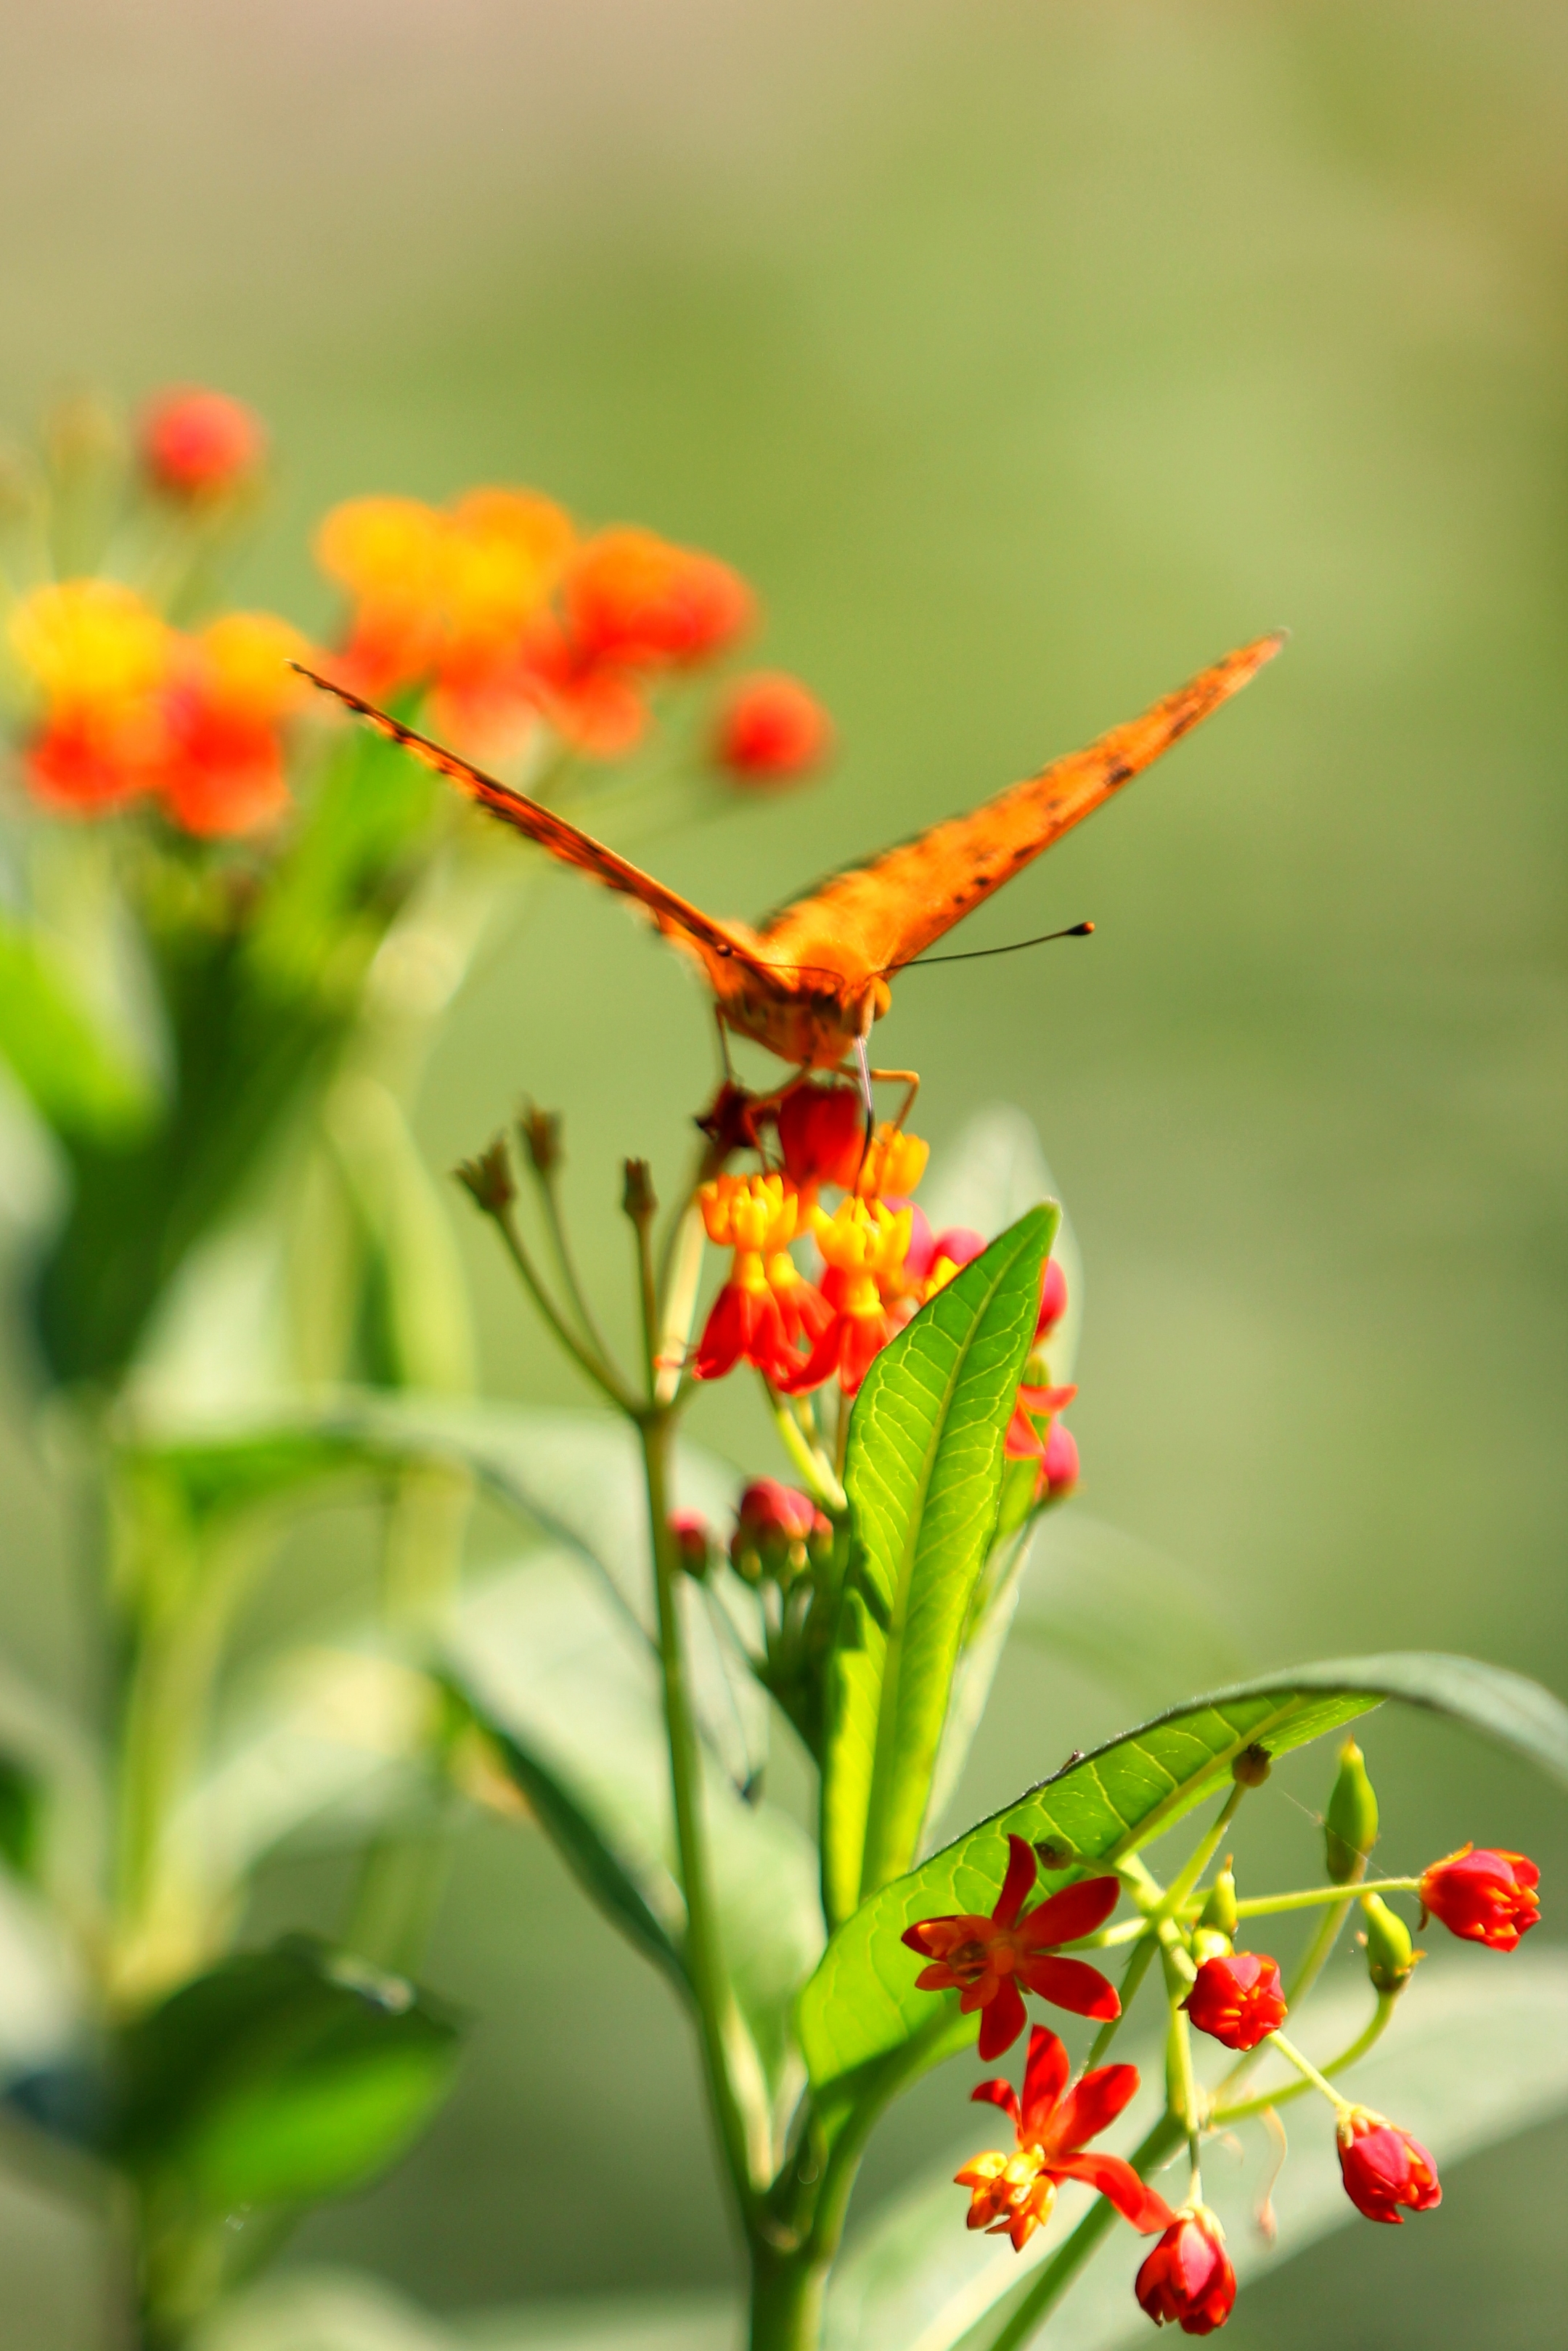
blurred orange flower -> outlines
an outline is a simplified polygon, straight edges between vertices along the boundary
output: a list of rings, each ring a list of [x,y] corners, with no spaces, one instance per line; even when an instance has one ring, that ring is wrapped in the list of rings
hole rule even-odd
[[[259,418],[247,406],[227,395],[198,387],[173,387],[157,395],[142,414],[138,449],[145,475],[159,490],[174,498],[212,501],[250,482],[259,472],[266,454],[267,435]]]

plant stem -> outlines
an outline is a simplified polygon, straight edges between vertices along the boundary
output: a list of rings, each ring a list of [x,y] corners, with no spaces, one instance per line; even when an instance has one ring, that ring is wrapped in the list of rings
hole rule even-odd
[[[1117,2218],[1114,2208],[1101,2196],[1054,2255],[1046,2262],[1001,2328],[984,2346],[984,2351],[1016,2351],[1029,2340]],[[1185,2136],[1180,2122],[1168,2112],[1154,2127],[1129,2159],[1141,2175],[1159,2162]]]
[[[763,1385],[780,1440],[815,1501],[836,1515],[841,1515],[848,1506],[843,1489],[828,1463],[810,1444],[789,1405],[763,1375]]]
[[[1154,1934],[1145,1930],[1145,1937],[1134,1948],[1124,1971],[1119,1992],[1121,2013],[1103,2024],[1092,2046],[1085,2063],[1085,2072],[1098,2066],[1121,2026],[1158,1948]]]
[[[1333,2105],[1341,2116],[1348,2110],[1348,2103],[1332,2086],[1323,2074],[1283,2033],[1277,2032],[1269,2036],[1268,2044],[1279,2052],[1303,2076],[1303,2085],[1316,2087]]]
[[[1321,2078],[1332,2076],[1352,2067],[1379,2040],[1397,2006],[1398,1993],[1380,1993],[1374,2017],[1357,2039],[1321,2069]],[[1315,2084],[1305,2077],[1273,2094],[1261,2094],[1232,2106],[1217,2108],[1210,2116],[1210,2127],[1218,2130],[1302,2095]]]
[[[1364,1895],[1419,1891],[1420,1880],[1413,1876],[1364,1882],[1357,1876],[1343,1884],[1278,1896],[1253,1897],[1239,1901],[1237,1908],[1239,1917],[1260,1917],[1327,1905],[1342,1905],[1344,1913]]]
[[[568,1325],[545,1290],[525,1246],[508,1207],[493,1205],[487,1209],[502,1236],[505,1244],[538,1308],[559,1341],[593,1384],[618,1408],[631,1414],[637,1410],[634,1399],[622,1387],[608,1365],[597,1358]]]
[[[731,2079],[725,2051],[724,2016],[729,1999],[719,1941],[701,1811],[701,1758],[686,1685],[679,1615],[678,1566],[674,1558],[668,1528],[670,1416],[652,1406],[637,1416],[643,1454],[657,1596],[659,1646],[677,1854],[686,1918],[684,1959],[696,2008],[708,2092],[720,2144],[742,2219],[749,2223],[755,2199],[746,2127]]]
[[[1237,1781],[1216,1819],[1199,1841],[1183,1868],[1171,1882],[1155,1914],[1158,1917],[1173,1917],[1177,1915],[1219,1846],[1247,1790],[1243,1782]]]

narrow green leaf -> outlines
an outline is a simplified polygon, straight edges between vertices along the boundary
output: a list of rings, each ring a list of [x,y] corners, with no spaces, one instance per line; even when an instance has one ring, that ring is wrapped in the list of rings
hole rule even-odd
[[[1525,2129],[1568,2106],[1568,1958],[1548,1952],[1522,1954],[1505,1968],[1447,1956],[1423,1969],[1384,2041],[1343,2081],[1347,2093],[1392,2116],[1430,2148],[1443,2172],[1465,2155]],[[1088,2209],[1087,2191],[1067,2189],[1050,2227],[1018,2258],[1008,2245],[967,2234],[953,2170],[988,2141],[978,2117],[966,2139],[873,2216],[835,2273],[829,2296],[826,2351],[955,2351],[984,2317],[1011,2299]],[[1232,2259],[1243,2285],[1358,2216],[1343,2191],[1329,2116],[1302,2104],[1285,2110],[1291,2156],[1272,2194],[1280,2232],[1270,2250],[1250,2219],[1272,2152],[1258,2122],[1243,2126],[1243,2160],[1205,2160],[1206,2194],[1227,2225]],[[1131,2273],[1145,2249],[1120,2229],[1097,2253],[1048,2323],[1051,2351],[1120,2351],[1150,2340],[1149,2324],[1132,2297]],[[1302,2013],[1301,2036],[1319,2061],[1349,2043],[1365,2022],[1369,1998],[1360,1984],[1314,2001]],[[1155,2117],[1159,2103],[1160,2049],[1147,2043],[1116,2054],[1138,2060],[1147,2086],[1108,2144],[1130,2150]],[[1368,2308],[1360,2318],[1375,2333],[1376,2314]]]
[[[565,1550],[537,1553],[488,1581],[464,1601],[452,1649],[453,1676],[482,1720],[504,1731],[515,1776],[575,1876],[612,1919],[663,1965],[678,1967],[685,1918],[675,1865],[668,1763],[657,1662],[583,1561]],[[704,1797],[722,1941],[731,1981],[762,2073],[758,2088],[764,2106],[788,2078],[793,2001],[823,1947],[814,1854],[805,1834],[776,1805],[745,1802],[718,1769],[705,1772]]]
[[[176,2177],[183,2192],[214,2213],[247,2205],[312,2201],[358,2187],[396,2160],[428,2120],[450,2086],[461,2036],[456,2016],[401,1979],[378,1977],[302,1937],[267,1950],[236,1955],[190,1983],[121,2032],[116,2052],[117,2093],[110,2146],[117,2161],[144,2179]]]
[[[800,2032],[812,2081],[821,2094],[904,2051],[919,2027],[932,2025],[952,1998],[915,1990],[919,1961],[898,1939],[906,1925],[933,1915],[988,1911],[1003,1879],[1009,1834],[1064,1841],[1085,1861],[1114,1861],[1137,1849],[1226,1783],[1234,1757],[1256,1741],[1278,1756],[1395,1697],[1467,1723],[1568,1782],[1568,1708],[1537,1683],[1476,1660],[1416,1652],[1317,1664],[1240,1684],[1176,1708],[1075,1761],[872,1898],[836,1932],[800,2002]]]
[[[852,1410],[845,1477],[854,1541],[841,1622],[829,1662],[828,1723],[821,1808],[823,1886],[831,1917],[845,1917],[862,1897],[907,1866],[922,1832],[962,1635],[996,1523],[1008,1423],[1035,1332],[1040,1274],[1057,1222],[1054,1207],[1034,1207],[945,1288],[874,1360]]]

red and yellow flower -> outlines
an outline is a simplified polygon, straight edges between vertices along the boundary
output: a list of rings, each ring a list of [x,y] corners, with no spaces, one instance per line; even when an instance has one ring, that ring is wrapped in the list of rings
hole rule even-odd
[[[1458,1938],[1481,1942],[1489,1948],[1505,1952],[1514,1950],[1524,1934],[1539,1922],[1539,1868],[1522,1854],[1467,1845],[1428,1867],[1418,1883],[1423,1916],[1433,1915]]]
[[[982,2011],[977,2053],[987,2063],[1011,2046],[1027,2021],[1020,1986],[1072,2012],[1102,2022],[1121,2015],[1120,2001],[1113,1985],[1092,1965],[1059,1954],[1059,1947],[1094,1933],[1114,1909],[1121,1887],[1113,1876],[1071,1884],[1021,1917],[1023,1904],[1037,1881],[1038,1865],[1034,1850],[1023,1837],[1009,1834],[1009,1867],[992,1913],[943,1915],[917,1922],[903,1932],[904,1944],[931,1961],[915,1980],[920,1990],[959,1990],[963,2012]]]
[[[791,1394],[805,1392],[836,1377],[844,1395],[856,1395],[874,1357],[899,1327],[888,1302],[901,1296],[903,1267],[913,1222],[909,1209],[893,1211],[883,1201],[850,1194],[830,1216],[819,1208],[812,1217],[811,1230],[826,1266],[820,1292],[830,1312],[805,1361],[785,1384]]]
[[[174,387],[161,393],[149,404],[141,420],[138,454],[146,480],[168,498],[208,505],[246,487],[261,471],[267,450],[267,432],[254,411],[226,394],[198,387]]]
[[[800,1196],[793,1184],[779,1174],[721,1175],[700,1189],[699,1207],[709,1240],[734,1249],[732,1269],[708,1315],[693,1366],[695,1378],[722,1378],[742,1360],[755,1365],[779,1386],[789,1386],[800,1372],[803,1348],[821,1337],[831,1319],[831,1310],[788,1254],[798,1230]]]
[[[716,764],[737,782],[749,785],[774,786],[794,782],[824,762],[832,745],[832,726],[821,704],[799,680],[781,673],[761,673],[738,681],[720,706],[714,737],[713,755]]]
[[[1104,2195],[1134,2229],[1146,2235],[1166,2228],[1171,2218],[1170,2208],[1121,2157],[1087,2150],[1087,2143],[1114,2121],[1139,2089],[1136,2068],[1121,2064],[1088,2072],[1070,2089],[1068,2054],[1060,2038],[1041,2026],[1031,2031],[1021,2099],[1006,2079],[988,2080],[973,2090],[972,2099],[994,2104],[1007,2113],[1016,2127],[1017,2152],[984,2151],[956,2174],[956,2183],[971,2189],[967,2228],[1009,2236],[1018,2252],[1050,2217],[1061,2181],[1079,2179]]]
[[[1417,2211],[1432,2209],[1441,2202],[1442,2190],[1433,2158],[1427,2150],[1408,2133],[1365,2107],[1353,2107],[1341,2118],[1336,2135],[1343,2186],[1356,2210],[1372,2221],[1399,2225],[1404,2221],[1402,2208]]]
[[[1200,2203],[1186,2207],[1174,2218],[1139,2269],[1134,2287],[1138,2304],[1157,2326],[1174,2323],[1190,2335],[1208,2335],[1226,2325],[1236,2300],[1237,2282],[1220,2222],[1209,2208]]]

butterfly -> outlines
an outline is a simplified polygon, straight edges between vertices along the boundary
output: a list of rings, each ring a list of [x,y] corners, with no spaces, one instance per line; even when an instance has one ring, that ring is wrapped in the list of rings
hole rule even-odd
[[[741,922],[716,920],[556,812],[478,769],[343,687],[307,668],[302,674],[549,853],[636,901],[660,931],[700,965],[717,1009],[720,1029],[750,1039],[800,1071],[841,1068],[852,1054],[866,1073],[865,1040],[891,1001],[890,980],[1244,684],[1282,647],[1281,631],[1231,652],[1143,713],[963,815],[937,823],[865,864],[841,872],[754,928]]]

